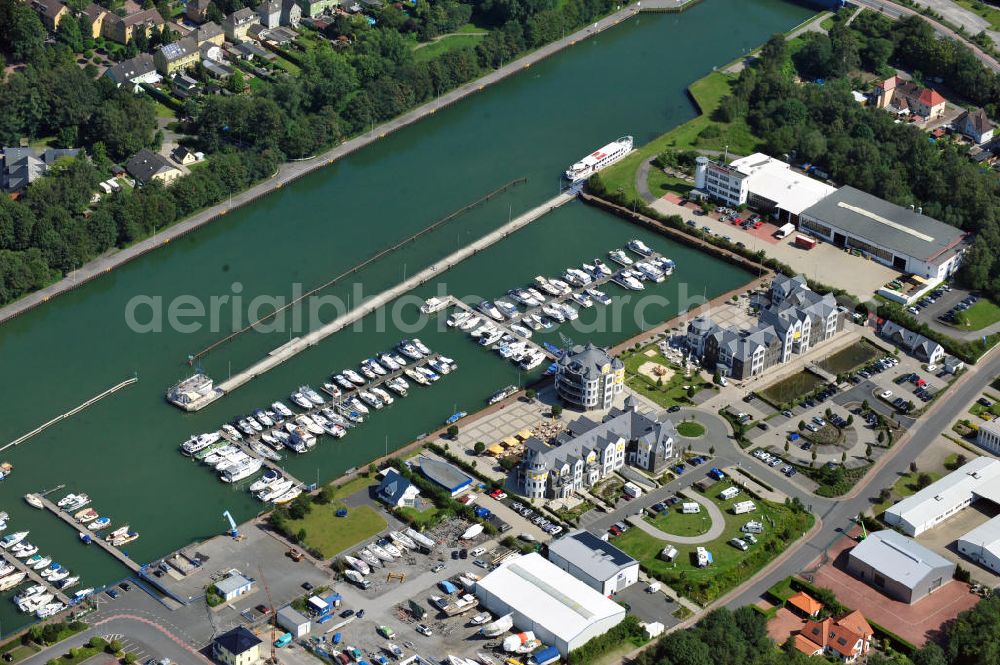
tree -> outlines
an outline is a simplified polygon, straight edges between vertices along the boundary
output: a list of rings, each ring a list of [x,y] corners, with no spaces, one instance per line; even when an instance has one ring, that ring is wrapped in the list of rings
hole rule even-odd
[[[787,454],[789,452],[790,448],[790,443],[787,439],[784,444],[784,450]]]
[[[932,477],[927,473],[920,473],[917,477],[916,481],[916,485],[918,489],[923,489],[929,486],[933,481]]]
[[[812,467],[815,463],[817,459],[817,452],[815,448],[813,448],[811,454],[811,458],[812,462],[811,465]]]
[[[535,399],[537,394],[534,388],[530,388],[525,391],[525,397],[530,403]]]
[[[83,35],[81,31],[79,21],[75,20],[70,17],[66,17],[65,19],[60,21],[56,33],[57,41],[67,45],[74,53],[79,53],[84,50]]]
[[[452,440],[456,439],[459,433],[459,429],[457,425],[452,424],[448,427],[446,432],[448,437],[452,439]]]
[[[918,466],[916,461],[914,459],[909,465],[909,469],[911,473],[916,473],[918,470]]]
[[[481,441],[477,441],[474,445],[474,451],[478,454],[482,454],[486,448],[485,443]]]
[[[885,440],[885,433],[884,431],[880,431],[877,436],[877,440],[879,444],[884,444]]]
[[[237,94],[242,93],[246,87],[245,79],[241,71],[237,69],[229,79],[227,86],[230,91]]]
[[[870,410],[870,405],[867,399],[864,399],[862,403],[862,411],[866,413]]]
[[[558,404],[552,405],[551,411],[553,418],[560,418],[562,413],[563,409],[562,405]]]
[[[714,456],[716,451],[714,445],[709,447],[709,454],[710,456]]]
[[[46,31],[37,14],[27,5],[14,0],[0,0],[0,30],[0,51],[11,56],[15,62],[23,62],[43,47]]]
[[[843,452],[842,453],[841,460],[842,464],[845,464],[847,460],[847,452],[845,451]]]
[[[870,443],[866,445],[865,453],[866,459],[871,460],[872,458],[873,449],[871,444]]]
[[[798,430],[802,430],[805,429],[805,424],[804,420],[800,420],[798,424]]]

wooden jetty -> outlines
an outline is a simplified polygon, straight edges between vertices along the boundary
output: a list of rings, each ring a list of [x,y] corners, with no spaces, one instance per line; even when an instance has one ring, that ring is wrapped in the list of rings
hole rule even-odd
[[[96,532],[91,531],[86,524],[81,523],[68,513],[44,496],[38,496],[44,507],[72,527],[76,531],[90,536],[92,543],[109,553],[115,559],[135,573],[140,572],[141,566],[131,559],[118,548],[112,545]]]

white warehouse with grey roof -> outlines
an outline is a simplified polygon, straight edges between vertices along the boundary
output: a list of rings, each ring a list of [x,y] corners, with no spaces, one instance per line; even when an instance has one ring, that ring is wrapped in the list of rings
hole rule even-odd
[[[639,562],[612,544],[585,530],[575,530],[549,544],[548,557],[552,563],[597,591],[607,596],[625,589],[638,581]]]
[[[903,535],[891,530],[882,530],[870,534],[848,553],[847,571],[891,598],[910,604],[916,603],[951,580],[956,568],[955,564],[930,549]]]
[[[563,656],[593,638],[602,635],[622,621],[626,613],[625,608],[561,569],[536,552],[508,560],[476,583],[475,594],[486,609],[497,616],[511,615],[515,627],[521,631],[532,631],[542,642],[556,647]]]

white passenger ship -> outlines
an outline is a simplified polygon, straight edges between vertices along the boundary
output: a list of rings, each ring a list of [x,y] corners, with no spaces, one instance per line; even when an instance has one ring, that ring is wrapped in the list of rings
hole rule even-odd
[[[634,145],[633,136],[623,136],[599,149],[570,166],[565,172],[566,179],[574,183],[588,178],[598,171],[616,162],[626,156],[633,150]]]

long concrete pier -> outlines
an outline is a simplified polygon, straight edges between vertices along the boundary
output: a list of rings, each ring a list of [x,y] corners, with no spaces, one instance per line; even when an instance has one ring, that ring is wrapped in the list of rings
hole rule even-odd
[[[499,228],[478,239],[365,302],[327,324],[303,336],[295,338],[268,353],[266,357],[218,385],[217,390],[191,407],[193,411],[200,410],[218,399],[330,336],[389,303],[396,298],[442,274],[459,263],[507,237],[511,234],[575,198],[576,194],[572,192],[565,192],[530,210]]]
[[[44,586],[48,591],[54,595],[56,599],[65,604],[69,604],[69,598],[61,591],[55,588],[49,581],[42,577],[32,569],[26,566],[24,562],[16,558],[8,552],[4,552],[2,557],[18,570],[27,574],[27,578],[36,583]]]
[[[60,508],[54,503],[44,496],[38,496],[44,507],[70,526],[79,533],[83,533],[89,535],[93,544],[108,552],[111,556],[137,574],[142,567],[126,555],[119,549],[108,542],[96,532],[90,530],[86,525],[79,522],[71,515]],[[109,530],[116,525],[112,525]]]
[[[324,167],[364,147],[511,76],[550,56],[598,34],[642,12],[680,12],[702,0],[641,0],[633,5],[629,5],[567,36],[539,48],[475,80],[458,87],[396,118],[374,128],[369,132],[351,139],[311,159],[284,163],[271,178],[233,196],[228,200],[207,208],[129,247],[94,260],[65,276],[62,280],[30,294],[0,309],[0,324],[109,272],[113,269],[160,247],[238,208],[251,203],[316,170]]]

